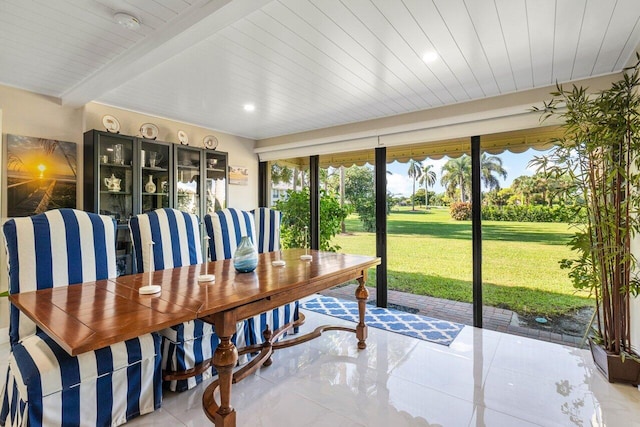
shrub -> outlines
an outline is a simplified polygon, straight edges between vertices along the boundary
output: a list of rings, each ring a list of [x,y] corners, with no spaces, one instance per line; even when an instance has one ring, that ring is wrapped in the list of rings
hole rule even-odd
[[[558,205],[550,207],[545,205],[515,205],[499,206],[489,205],[482,208],[482,219],[494,221],[538,222],[571,222],[584,216],[583,210],[575,206]]]
[[[283,248],[303,248],[305,241],[305,231],[304,227],[309,225],[310,221],[309,188],[298,191],[288,190],[285,199],[278,200],[273,207],[280,210],[283,215],[281,230],[281,241]],[[341,247],[337,245],[331,245],[331,240],[341,229],[341,222],[348,216],[348,208],[340,206],[339,200],[334,196],[321,191],[320,196],[320,249],[326,251],[337,251]],[[307,235],[307,246],[310,243]]]
[[[471,220],[471,203],[467,202],[455,202],[450,204],[450,212],[452,219],[461,221],[464,220]]]
[[[344,187],[345,197],[350,203],[362,222],[364,231],[371,232],[375,232],[376,228],[375,182],[373,169],[365,166],[362,167],[354,166],[346,169]]]

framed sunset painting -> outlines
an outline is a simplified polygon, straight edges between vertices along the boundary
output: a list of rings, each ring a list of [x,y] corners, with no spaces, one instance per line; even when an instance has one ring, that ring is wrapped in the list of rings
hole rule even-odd
[[[7,139],[5,160],[6,168],[7,217],[14,217],[27,216],[58,208],[76,208],[77,180],[77,147],[75,143],[50,139],[15,135],[8,134]]]

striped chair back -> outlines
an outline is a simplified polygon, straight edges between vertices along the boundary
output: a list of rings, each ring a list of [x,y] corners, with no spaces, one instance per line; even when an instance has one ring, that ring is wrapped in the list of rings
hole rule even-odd
[[[199,264],[203,262],[203,258],[198,217],[194,214],[169,208],[163,208],[133,217],[129,220],[129,226],[134,249],[137,272],[153,271],[188,265]],[[150,250],[149,244],[152,240],[154,244]]]
[[[271,209],[264,207],[263,207],[252,210],[251,212],[254,216],[257,235],[257,247],[258,253],[269,252],[280,250],[280,228],[282,215],[280,211]]]
[[[57,209],[29,217],[9,219],[3,226],[9,265],[9,292],[12,294],[117,277],[115,248],[116,226],[114,220],[107,216],[70,209]],[[12,345],[23,339],[36,333],[36,325],[11,304],[10,313],[10,341]]]
[[[219,260],[232,258],[235,251],[243,236],[248,236],[255,245],[255,238],[256,234],[255,229],[254,216],[249,212],[233,208],[229,208],[205,215],[205,224],[207,233],[210,238],[210,248],[211,260]]]

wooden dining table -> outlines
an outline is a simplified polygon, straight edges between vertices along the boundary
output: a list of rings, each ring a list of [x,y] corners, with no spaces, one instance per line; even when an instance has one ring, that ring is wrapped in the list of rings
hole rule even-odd
[[[68,286],[9,295],[10,301],[33,321],[71,355],[75,355],[97,349],[190,320],[199,319],[212,323],[220,340],[211,362],[218,372],[218,378],[207,387],[203,395],[203,408],[208,418],[218,427],[235,427],[236,413],[231,404],[231,386],[264,365],[272,364],[271,355],[275,350],[308,341],[328,330],[346,330],[356,333],[359,349],[366,348],[367,327],[364,320],[368,292],[365,286],[367,270],[379,264],[381,259],[375,257],[309,250],[291,249],[259,254],[258,268],[249,274],[236,272],[231,259],[131,275]],[[236,331],[237,322],[351,280],[356,280],[359,284],[355,293],[359,307],[359,321],[355,328],[344,326],[321,326],[306,334],[278,341],[291,324],[274,331],[265,331],[265,343],[251,348],[240,349],[240,353],[259,353],[246,365],[237,370],[238,350],[230,339]],[[149,284],[160,285],[160,293],[148,295],[140,294],[138,289]],[[215,275],[215,281],[203,282],[197,279],[206,272]],[[215,400],[214,393],[220,388],[220,404]],[[285,261],[285,266],[275,266],[272,261]],[[311,260],[300,259],[304,254],[311,255]]]

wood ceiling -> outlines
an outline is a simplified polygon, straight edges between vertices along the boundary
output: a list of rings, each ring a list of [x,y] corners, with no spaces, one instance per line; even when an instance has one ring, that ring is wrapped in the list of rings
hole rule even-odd
[[[636,0],[275,0],[0,0],[0,83],[59,98],[63,104],[77,106],[93,101],[258,139],[372,119],[505,94],[620,71],[633,58],[640,41],[640,1]],[[112,20],[116,11],[125,11],[139,18],[143,25],[137,30],[124,29]],[[437,51],[439,58],[429,64],[421,58],[428,51]],[[257,108],[249,114],[242,109],[249,102]]]

